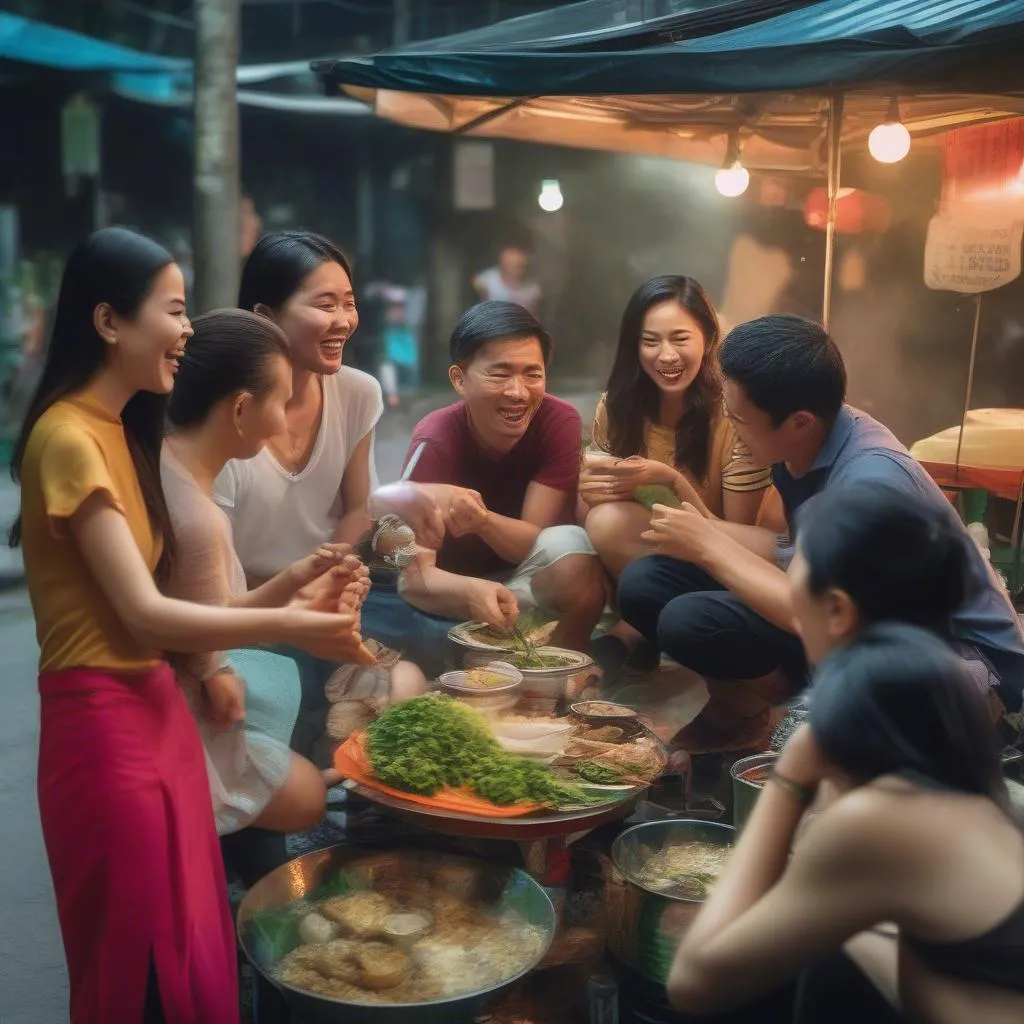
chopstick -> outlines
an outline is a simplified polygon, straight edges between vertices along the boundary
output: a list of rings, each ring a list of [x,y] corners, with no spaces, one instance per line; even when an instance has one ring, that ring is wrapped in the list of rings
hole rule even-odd
[[[399,482],[407,482],[410,478],[416,467],[424,451],[428,445],[429,441],[422,441],[413,453],[408,462],[400,478]]]

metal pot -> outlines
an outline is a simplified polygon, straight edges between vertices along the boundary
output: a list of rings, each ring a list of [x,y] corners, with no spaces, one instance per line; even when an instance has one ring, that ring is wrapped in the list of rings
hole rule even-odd
[[[480,661],[474,659],[478,656],[486,656],[488,661],[503,660],[503,655],[513,653],[514,648],[510,637],[507,645],[492,645],[483,643],[475,639],[473,633],[482,627],[482,623],[466,622],[451,628],[448,632],[448,660],[452,668],[459,669],[480,666]],[[471,661],[467,660],[471,655],[475,658]]]
[[[257,971],[282,994],[293,1013],[306,1024],[459,1024],[473,1020],[488,1004],[536,966],[546,954],[554,934],[556,922],[553,905],[541,886],[523,871],[469,858],[409,851],[395,851],[371,854],[357,847],[337,846],[300,856],[265,876],[245,896],[238,911],[238,929],[241,947]],[[305,991],[280,982],[272,971],[278,961],[300,941],[294,931],[301,912],[289,913],[296,902],[316,893],[325,883],[336,882],[344,874],[372,890],[391,895],[400,903],[403,885],[426,878],[461,897],[475,899],[498,914],[511,911],[544,931],[543,950],[520,972],[499,985],[464,995],[425,1003],[377,1004],[347,1002]]]
[[[579,699],[591,682],[600,676],[600,670],[588,655],[559,647],[546,646],[537,648],[537,654],[560,656],[569,660],[564,667],[535,669],[519,668],[524,678],[518,693],[525,702],[551,702],[552,711],[556,702],[562,699],[573,701]],[[480,667],[496,660],[505,660],[517,653],[511,648],[497,648],[474,641],[468,627],[477,624],[465,624],[448,631],[450,657],[458,668]]]
[[[637,878],[647,861],[665,846],[698,841],[728,846],[735,840],[735,828],[717,823],[692,820],[665,820],[636,825],[623,832],[613,843],[611,855],[614,868],[608,892],[609,947],[618,959],[648,979],[662,985],[666,983],[680,942],[703,905],[703,901],[665,895],[646,888]]]
[[[732,765],[730,772],[732,783],[733,807],[733,823],[738,831],[743,829],[763,788],[763,782],[754,782],[740,777],[745,773],[758,768],[771,768],[779,758],[779,753],[769,752],[739,759]]]

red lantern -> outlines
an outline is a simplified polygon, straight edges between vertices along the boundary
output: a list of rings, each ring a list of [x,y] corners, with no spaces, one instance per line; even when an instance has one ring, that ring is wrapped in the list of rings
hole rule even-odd
[[[891,211],[888,203],[884,198],[851,188],[841,188],[838,193],[836,205],[836,231],[845,234],[855,234],[865,230],[886,231],[891,220]],[[824,231],[827,225],[828,209],[828,193],[826,188],[820,187],[813,190],[807,195],[804,206],[805,220],[808,226]]]

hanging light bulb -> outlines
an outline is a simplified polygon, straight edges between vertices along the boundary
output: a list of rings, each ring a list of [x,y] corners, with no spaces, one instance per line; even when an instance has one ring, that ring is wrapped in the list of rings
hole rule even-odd
[[[543,180],[541,191],[538,197],[538,203],[541,209],[546,212],[558,212],[564,204],[564,198],[558,181],[553,179]]]
[[[746,191],[749,185],[750,174],[740,161],[739,139],[737,132],[731,132],[728,139],[726,154],[722,167],[716,172],[714,181],[716,190],[724,197],[733,198],[740,196]]]
[[[724,197],[733,198],[742,195],[748,188],[750,177],[748,170],[736,159],[731,165],[716,172],[714,181],[716,190]]]
[[[906,157],[911,147],[911,137],[909,131],[901,122],[897,100],[894,96],[890,102],[885,120],[871,131],[868,138],[868,149],[873,158],[882,163],[896,163]]]

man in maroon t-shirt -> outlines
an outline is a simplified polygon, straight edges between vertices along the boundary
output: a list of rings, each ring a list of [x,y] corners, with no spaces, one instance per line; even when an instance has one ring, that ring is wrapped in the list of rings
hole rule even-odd
[[[606,602],[606,578],[585,531],[574,523],[581,454],[581,418],[573,406],[545,393],[546,369],[553,348],[549,333],[528,311],[513,302],[491,301],[474,306],[461,317],[451,337],[450,380],[462,401],[426,416],[414,430],[407,460],[418,457],[410,478],[433,495],[445,519],[446,536],[439,551],[423,551],[403,577],[402,593],[412,606],[441,617],[485,621],[498,628],[511,629],[521,611],[537,608],[560,620],[552,642],[584,651]]]

